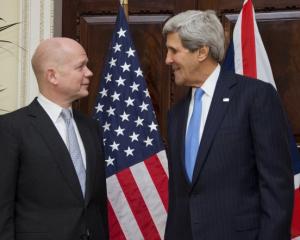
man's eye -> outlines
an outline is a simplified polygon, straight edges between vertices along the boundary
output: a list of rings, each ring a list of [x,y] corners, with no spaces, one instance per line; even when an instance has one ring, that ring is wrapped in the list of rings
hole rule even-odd
[[[176,49],[170,49],[170,52],[174,54],[178,52],[177,51]]]

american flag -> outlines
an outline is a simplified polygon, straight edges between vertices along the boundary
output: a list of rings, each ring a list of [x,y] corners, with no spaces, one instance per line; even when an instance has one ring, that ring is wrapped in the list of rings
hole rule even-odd
[[[127,21],[122,7],[120,7],[118,14],[112,39],[100,84],[100,88],[96,100],[94,115],[103,131],[103,141],[105,154],[106,168],[110,239],[163,239],[167,217],[168,195],[168,168],[166,155],[148,90],[130,34]]]
[[[226,58],[223,65],[224,68],[235,69],[235,72],[240,74],[259,79],[272,84],[276,89],[276,87],[268,57],[259,32],[255,18],[254,8],[251,0],[244,0],[243,8],[239,16],[233,32],[233,41],[227,51]],[[294,187],[295,191],[294,208],[291,232],[291,238],[294,240],[300,240],[300,158],[295,141],[290,130],[291,146],[292,161],[294,174]]]

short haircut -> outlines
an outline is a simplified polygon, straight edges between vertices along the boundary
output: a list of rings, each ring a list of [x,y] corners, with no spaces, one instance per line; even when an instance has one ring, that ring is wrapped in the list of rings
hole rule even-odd
[[[181,39],[183,46],[188,49],[192,52],[198,49],[203,46],[207,46],[210,50],[210,54],[216,61],[221,62],[223,58],[225,50],[225,45],[224,30],[222,25],[215,12],[211,10],[202,11],[194,10],[189,10],[178,14],[169,19],[165,24],[163,28],[163,35],[165,36],[169,33],[177,32]]]

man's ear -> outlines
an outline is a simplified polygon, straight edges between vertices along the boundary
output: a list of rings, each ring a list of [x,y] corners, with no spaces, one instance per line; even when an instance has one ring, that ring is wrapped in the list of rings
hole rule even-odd
[[[54,85],[57,85],[58,84],[57,75],[56,71],[53,69],[48,69],[46,72],[46,78],[48,82]]]
[[[206,60],[209,54],[209,47],[207,46],[203,46],[201,47],[197,50],[198,52],[198,60],[201,62],[205,60],[205,58]]]

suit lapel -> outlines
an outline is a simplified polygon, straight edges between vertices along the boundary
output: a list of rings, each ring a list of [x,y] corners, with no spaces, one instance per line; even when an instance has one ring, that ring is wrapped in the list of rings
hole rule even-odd
[[[230,103],[222,100],[225,98],[229,98],[229,101],[233,93],[232,86],[236,84],[235,76],[231,73],[226,73],[221,71],[215,90],[209,111],[206,121],[202,137],[200,146],[198,152],[197,159],[193,175],[192,188],[197,180],[198,176],[206,161],[209,150],[213,141],[215,135],[224,117]]]
[[[49,149],[52,154],[53,159],[56,163],[63,176],[75,195],[81,200],[83,200],[83,198],[78,178],[67,148],[64,142],[53,123],[50,118],[44,110],[37,101],[36,98],[28,107],[29,113],[29,117],[31,117],[32,124],[37,130],[47,145]]]
[[[95,171],[96,167],[96,160],[95,155],[96,157],[95,149],[95,145],[93,142],[93,140],[86,122],[81,116],[74,111],[74,117],[81,137],[83,142],[86,154],[86,188],[85,201],[86,205],[89,202],[94,184],[94,179],[96,175]]]

